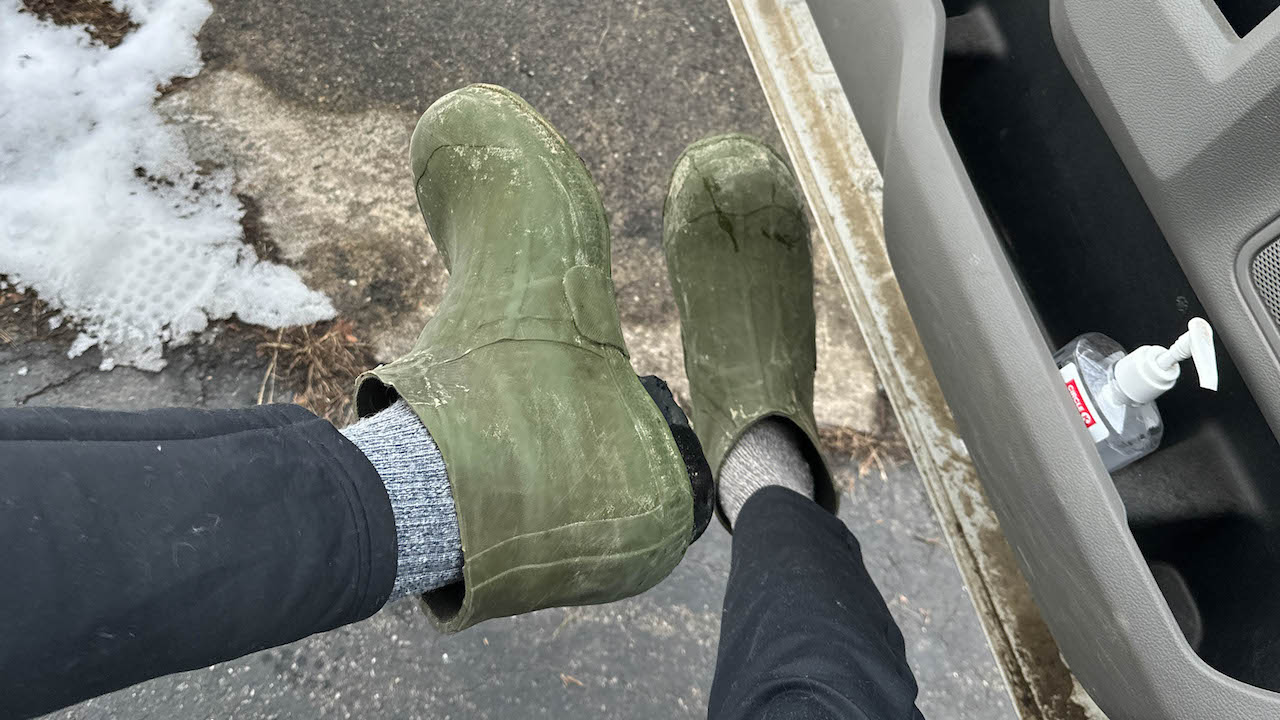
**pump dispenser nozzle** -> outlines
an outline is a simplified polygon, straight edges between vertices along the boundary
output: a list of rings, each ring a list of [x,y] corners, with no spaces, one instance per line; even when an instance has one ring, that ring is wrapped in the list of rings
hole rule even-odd
[[[1189,322],[1189,329],[1166,351],[1157,356],[1156,362],[1166,368],[1174,366],[1187,359],[1192,359],[1202,388],[1217,391],[1218,379],[1212,329],[1206,320],[1196,317]]]
[[[1188,331],[1179,337],[1170,348],[1151,345],[1140,347],[1117,362],[1115,366],[1115,380],[1117,389],[1135,404],[1150,402],[1174,386],[1180,375],[1180,362],[1191,359],[1195,367],[1202,389],[1217,390],[1218,379],[1212,329],[1206,320],[1196,317],[1189,322]]]

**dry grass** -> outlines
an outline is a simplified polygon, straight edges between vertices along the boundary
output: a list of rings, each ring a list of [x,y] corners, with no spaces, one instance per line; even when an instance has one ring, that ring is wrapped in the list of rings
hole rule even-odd
[[[874,427],[878,429],[874,432],[859,431],[843,427],[826,427],[819,430],[821,439],[828,450],[849,457],[856,465],[856,473],[850,481],[850,491],[853,482],[864,477],[874,468],[884,480],[887,476],[888,469],[910,460],[910,451],[903,437],[887,398],[880,394],[876,406]]]
[[[127,12],[118,9],[103,0],[23,0],[23,10],[35,15],[41,19],[60,25],[86,25],[89,36],[95,41],[109,48],[117,47],[127,34],[139,26],[131,20]]]
[[[232,321],[219,323],[226,333],[226,350],[234,354],[242,341],[252,343],[260,356],[270,359],[261,383],[257,400],[259,404],[276,401],[291,393],[293,401],[340,425],[354,419],[351,402],[354,378],[376,364],[372,349],[357,338],[355,326],[348,320],[341,318],[334,321],[277,330],[248,326]],[[21,344],[38,340],[70,341],[79,330],[77,323],[65,321],[31,290],[18,290],[0,274],[0,345]]]
[[[20,343],[36,339],[45,339],[73,334],[76,330],[75,324],[62,322],[57,312],[53,310],[31,290],[19,290],[9,283],[4,275],[0,275],[0,344]]]
[[[862,479],[874,468],[884,479],[889,468],[907,461],[910,456],[905,441],[895,425],[891,422],[881,424],[885,429],[877,433],[869,433],[842,427],[822,427],[819,432],[821,441],[828,452],[849,457],[856,463],[856,475],[853,480]]]
[[[371,347],[358,340],[353,323],[343,318],[334,321],[277,330],[258,329],[262,339],[257,346],[259,354],[270,359],[262,380],[257,399],[259,404],[274,402],[279,392],[292,391],[294,402],[340,426],[355,419],[351,403],[354,380],[358,375],[376,364]]]

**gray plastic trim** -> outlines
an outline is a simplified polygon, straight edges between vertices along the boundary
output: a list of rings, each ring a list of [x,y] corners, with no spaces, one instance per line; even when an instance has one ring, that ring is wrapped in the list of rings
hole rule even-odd
[[[1277,323],[1277,318],[1263,299],[1255,286],[1252,267],[1255,259],[1262,250],[1280,238],[1280,220],[1278,218],[1245,243],[1237,257],[1236,270],[1237,283],[1241,290],[1242,297],[1252,310],[1257,322],[1259,332],[1264,335],[1272,346],[1280,348],[1280,327]]]
[[[886,243],[898,278],[922,340],[1006,534],[1067,663],[1102,709],[1113,718],[1280,718],[1280,697],[1228,678],[1205,664],[1186,643],[1130,533],[1120,500],[1068,398],[1036,322],[946,130],[938,104],[945,18],[940,4],[933,0],[809,0],[809,5],[843,87],[883,175]]]
[[[1247,241],[1280,214],[1280,13],[1273,13],[1243,38],[1237,36],[1213,0],[1051,0],[1053,35],[1063,58],[1118,151],[1250,389],[1273,432],[1280,433],[1280,340],[1261,323],[1274,324],[1267,312],[1258,315],[1247,298],[1255,293],[1237,269]]]

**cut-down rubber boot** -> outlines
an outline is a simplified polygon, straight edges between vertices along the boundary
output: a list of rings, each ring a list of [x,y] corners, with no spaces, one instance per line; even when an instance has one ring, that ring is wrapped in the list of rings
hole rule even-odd
[[[608,602],[638,593],[658,583],[674,568],[697,532],[694,515],[710,516],[695,510],[694,494],[711,498],[710,478],[704,491],[691,487],[690,472],[664,415],[631,368],[620,327],[610,270],[610,239],[600,197],[583,163],[554,129],[519,97],[500,87],[473,85],[446,95],[425,111],[412,136],[411,159],[419,208],[451,274],[442,301],[408,355],[364,374],[357,382],[356,403],[359,414],[370,415],[401,396],[427,427],[442,453],[455,499],[464,559],[462,582],[422,596],[426,612],[441,629],[454,632],[486,619],[557,606]]]
[[[812,257],[803,199],[796,180],[783,159],[760,141],[741,135],[721,135],[693,143],[677,159],[665,203],[663,240],[670,279],[681,319],[684,360],[689,383],[692,421],[716,479],[726,455],[750,425],[766,417],[778,417],[795,424],[807,441],[804,451],[814,473],[816,502],[834,513],[839,498],[821,453],[813,409],[813,388],[816,363]],[[729,526],[717,504],[718,516]]]

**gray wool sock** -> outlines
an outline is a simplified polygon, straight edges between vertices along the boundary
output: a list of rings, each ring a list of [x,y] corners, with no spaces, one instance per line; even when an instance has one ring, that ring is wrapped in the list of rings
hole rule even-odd
[[[804,456],[802,443],[806,442],[799,430],[786,421],[775,418],[767,418],[750,426],[725,457],[719,472],[719,502],[732,527],[744,503],[757,491],[771,484],[786,487],[810,498],[814,498],[814,480],[812,470]]]
[[[462,579],[463,558],[457,516],[443,458],[429,432],[409,406],[402,399],[389,407],[340,431],[368,457],[384,483],[393,509],[398,547],[397,575],[389,602],[410,595],[420,594]]]

